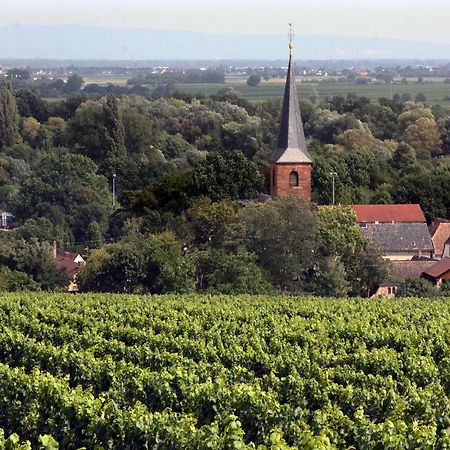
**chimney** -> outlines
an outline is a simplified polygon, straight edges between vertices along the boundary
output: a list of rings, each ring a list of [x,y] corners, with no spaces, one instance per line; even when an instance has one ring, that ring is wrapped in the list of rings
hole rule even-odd
[[[57,244],[55,239],[53,242],[52,249],[52,253],[53,259],[56,259],[57,255]]]

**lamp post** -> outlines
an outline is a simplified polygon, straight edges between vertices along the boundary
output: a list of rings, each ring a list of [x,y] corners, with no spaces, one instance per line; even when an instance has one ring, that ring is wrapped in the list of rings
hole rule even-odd
[[[113,173],[112,178],[112,207],[113,211],[115,207],[116,193],[116,175],[117,174]]]
[[[334,206],[335,202],[335,176],[337,176],[337,172],[330,172],[330,173],[332,176],[332,203]]]

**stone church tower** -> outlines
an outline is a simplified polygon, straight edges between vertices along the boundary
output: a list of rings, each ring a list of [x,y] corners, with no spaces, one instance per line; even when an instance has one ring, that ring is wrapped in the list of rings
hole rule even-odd
[[[303,199],[306,201],[311,201],[311,174],[313,161],[306,147],[305,137],[302,122],[292,65],[292,52],[290,52],[287,76],[280,118],[278,137],[276,145],[269,159],[270,167],[270,197],[287,196],[292,195]]]

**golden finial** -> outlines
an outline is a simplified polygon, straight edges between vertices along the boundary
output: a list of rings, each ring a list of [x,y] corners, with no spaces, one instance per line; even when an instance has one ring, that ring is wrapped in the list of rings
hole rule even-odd
[[[289,34],[288,32],[289,40],[289,51],[290,55],[292,54],[293,46],[293,39],[294,35],[292,27],[292,23],[289,22]]]

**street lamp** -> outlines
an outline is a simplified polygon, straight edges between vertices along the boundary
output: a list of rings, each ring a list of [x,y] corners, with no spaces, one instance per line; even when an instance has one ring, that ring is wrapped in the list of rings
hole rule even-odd
[[[116,208],[115,207],[116,193],[116,175],[117,174],[113,173],[112,177],[112,209]]]
[[[335,202],[335,177],[337,176],[337,172],[330,172],[330,173],[332,176],[332,203],[334,206]]]

